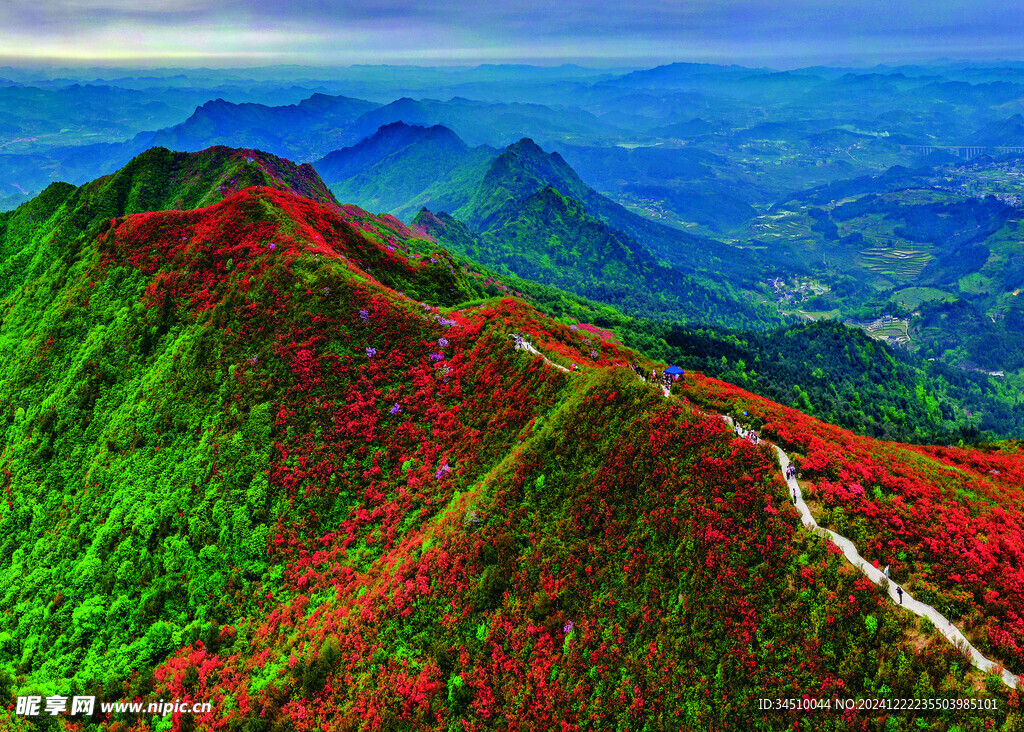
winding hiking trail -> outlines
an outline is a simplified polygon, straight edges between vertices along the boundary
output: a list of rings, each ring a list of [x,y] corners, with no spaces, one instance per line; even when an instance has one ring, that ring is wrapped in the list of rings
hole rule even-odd
[[[787,478],[787,469],[792,464],[787,454],[778,446],[774,445],[790,493],[795,499],[794,503],[800,514],[803,525],[815,533],[828,538],[841,549],[847,560],[878,586],[886,579],[883,572],[868,562],[860,555],[852,541],[831,530],[819,526],[812,515],[802,496],[802,492],[795,474]],[[897,583],[888,580],[888,594],[894,603],[919,616],[927,617],[933,624],[937,631],[947,638],[953,645],[968,654],[973,665],[985,673],[994,673],[1000,665],[982,655],[951,622],[931,606],[917,600],[904,588],[901,604],[897,592]],[[1003,667],[1001,674],[1002,681],[1011,689],[1017,687],[1018,677]],[[745,436],[730,417],[723,415],[723,419],[741,436]]]
[[[514,341],[514,347],[517,349],[525,350],[539,357],[545,362],[555,368],[568,373],[574,373],[571,369],[562,366],[550,360],[523,337],[518,334],[510,334]],[[670,396],[670,391],[669,387],[659,383],[662,392],[665,397]],[[646,383],[650,383],[649,380],[642,377],[638,377]]]
[[[780,466],[794,503],[800,514],[803,525],[813,532],[830,540],[839,548],[850,563],[858,569],[876,585],[881,585],[886,579],[883,572],[868,562],[860,555],[852,541],[831,530],[819,526],[805,503],[795,472],[792,477],[787,477],[787,470],[792,464],[787,454],[778,445],[773,445],[779,459]],[[975,667],[986,673],[994,673],[1000,666],[983,655],[971,644],[959,629],[933,607],[916,599],[904,588],[901,603],[896,590],[898,585],[889,579],[887,591],[893,603],[919,616],[926,617],[931,621],[937,631],[949,640],[953,645],[966,653]],[[572,371],[551,361],[526,340],[517,334],[513,334],[515,348],[525,350],[541,358],[547,363],[564,372]],[[1018,677],[1003,667],[1000,674],[1002,681],[1011,689],[1017,688]],[[740,437],[747,437],[747,433],[737,426],[732,418],[726,415],[720,416]],[[666,386],[659,384],[664,397],[669,397],[669,390]]]
[[[571,372],[569,369],[551,361],[526,340],[513,334],[514,342],[514,347],[517,349],[525,350],[543,359],[543,361],[557,369],[567,373]]]

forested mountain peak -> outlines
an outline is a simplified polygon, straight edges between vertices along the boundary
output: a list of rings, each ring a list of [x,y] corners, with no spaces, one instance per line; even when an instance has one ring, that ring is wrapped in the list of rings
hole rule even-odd
[[[316,94],[298,104],[275,106],[252,103],[238,104],[217,99],[200,106],[188,119],[178,125],[160,130],[153,135],[151,144],[164,146],[178,150],[194,151],[217,144],[264,149],[275,154],[301,160],[309,160],[335,147],[332,143],[340,139],[342,131],[363,115],[380,106],[376,103],[346,97]]]
[[[164,148],[153,148],[137,156],[119,171],[77,188],[66,184],[52,184],[42,195],[13,211],[0,214],[0,296],[33,279],[58,263],[73,259],[86,241],[117,218],[136,213],[176,209],[193,209],[207,206],[245,188],[257,186],[289,191],[309,199],[336,206],[337,202],[310,164],[298,165],[270,154],[252,150],[212,147],[197,153],[172,152]]]
[[[527,198],[546,186],[553,186],[565,194],[581,200],[586,198],[590,189],[557,153],[547,153],[531,139],[523,138],[518,142],[508,146],[494,159],[463,213],[466,217],[466,222],[475,228],[483,230],[496,221],[502,210]]]
[[[317,168],[334,180],[341,180],[349,170],[355,170],[371,161],[376,162],[380,159],[392,154],[403,147],[421,142],[439,144],[457,151],[464,151],[469,147],[451,130],[441,125],[425,126],[397,121],[380,126],[375,133],[350,147],[333,151],[314,163]]]

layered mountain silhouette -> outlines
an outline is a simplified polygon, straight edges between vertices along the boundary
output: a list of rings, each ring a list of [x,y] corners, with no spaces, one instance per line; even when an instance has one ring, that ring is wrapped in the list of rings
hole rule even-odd
[[[508,144],[525,136],[548,138],[560,138],[567,135],[593,135],[619,132],[616,127],[579,108],[562,108],[538,104],[489,102],[454,97],[447,100],[401,98],[365,114],[349,128],[348,134],[353,143],[374,134],[379,127],[401,121],[407,124],[431,127],[439,124],[449,128],[474,147],[484,144]]]
[[[315,160],[332,151],[357,144],[380,127],[402,121],[427,126],[443,124],[474,145],[507,144],[529,135],[559,138],[617,133],[619,129],[585,111],[538,104],[485,102],[455,97],[446,101],[403,98],[384,104],[346,97],[316,93],[296,104],[275,106],[253,103],[235,103],[219,98],[203,103],[182,123],[153,131],[144,131],[123,142],[80,145],[53,148],[43,153],[0,155],[0,172],[26,190],[39,190],[51,182],[66,181],[79,184],[122,167],[135,156],[156,145],[183,151],[199,151],[216,144],[257,149],[302,162]]]
[[[340,199],[355,202],[369,210],[385,211],[405,220],[411,219],[422,206],[441,211],[455,210],[467,202],[473,184],[486,170],[499,151],[486,146],[471,148],[449,129],[439,125],[425,127],[395,122],[384,126],[354,146],[332,152],[314,163],[316,169]]]
[[[398,123],[383,127],[358,145],[331,153],[314,164],[337,196],[372,210],[391,204],[382,210],[407,218],[414,207],[424,209],[413,219],[452,250],[500,270],[570,290],[638,313],[660,312],[687,320],[699,319],[762,324],[771,320],[770,314],[751,303],[740,291],[751,285],[759,269],[750,255],[714,241],[652,222],[607,199],[587,185],[558,153],[548,153],[527,137],[501,151],[485,147],[470,148],[448,129],[438,126],[428,128]],[[699,280],[713,274],[718,283]]]
[[[376,103],[339,96],[315,94],[297,104],[274,107],[253,103],[237,104],[218,99],[208,102],[197,109],[185,122],[154,134],[148,143],[177,150],[194,151],[217,145],[255,148],[292,159],[310,160],[348,140],[344,131],[362,116],[380,106]]]
[[[1009,147],[1024,146],[1024,116],[1016,114],[1006,119],[990,123],[979,129],[970,141],[970,144],[989,147]]]
[[[633,213],[589,187],[558,153],[548,153],[527,137],[499,152],[479,147],[471,153],[460,141],[435,127],[429,130],[403,124],[386,126],[355,147],[335,152],[313,164],[334,191],[371,209],[375,200],[383,200],[378,191],[383,180],[411,181],[406,171],[421,159],[432,160],[435,179],[422,175],[420,184],[399,182],[387,190],[404,189],[410,196],[385,211],[404,216],[420,202],[434,212],[448,212],[477,232],[490,230],[515,213],[520,203],[547,186],[581,203],[588,213],[631,237],[650,252],[683,271],[715,270],[740,277],[753,277],[757,267],[748,254],[705,237],[697,236],[657,223]],[[439,205],[427,206],[427,198],[435,198]]]
[[[121,143],[103,143],[55,148],[45,153],[26,155],[1,155],[0,165],[6,176],[28,188],[42,187],[58,181],[80,184],[120,169],[136,156],[155,146],[187,152],[196,152],[218,145],[250,148],[301,161],[311,159],[348,141],[342,131],[360,115],[378,105],[360,100],[316,94],[298,104],[276,107],[252,103],[236,104],[217,99],[198,107],[188,119],[177,125],[159,130],[141,132]]]

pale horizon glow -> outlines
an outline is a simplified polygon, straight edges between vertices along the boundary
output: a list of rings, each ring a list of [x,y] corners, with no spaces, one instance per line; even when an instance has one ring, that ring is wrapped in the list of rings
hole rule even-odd
[[[1024,59],[1024,16],[1010,4],[996,5],[958,0],[909,0],[880,9],[877,0],[693,0],[654,0],[596,5],[586,0],[563,0],[556,4],[532,0],[481,3],[477,0],[437,0],[429,4],[399,0],[306,0],[298,4],[243,0],[7,0],[0,8],[0,60],[7,64],[38,63],[157,66],[168,63],[187,67],[215,62],[228,66],[282,64],[333,66],[364,64],[466,65],[485,63],[578,64],[596,66],[652,65],[681,61],[759,65],[784,68],[821,64],[863,65],[923,62],[946,56],[969,60]]]

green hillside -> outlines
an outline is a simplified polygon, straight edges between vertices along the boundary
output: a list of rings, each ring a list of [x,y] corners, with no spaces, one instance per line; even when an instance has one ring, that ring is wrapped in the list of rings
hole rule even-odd
[[[216,149],[190,156],[154,151],[118,176],[78,189],[59,187],[5,217],[5,242],[34,263],[58,245],[67,253],[9,283],[0,335],[0,688],[12,697],[91,694],[102,700],[209,702],[209,712],[159,716],[97,711],[92,717],[0,715],[5,729],[182,730],[730,729],[741,719],[751,729],[830,729],[1017,728],[1019,698],[849,567],[840,553],[801,525],[772,446],[738,438],[720,415],[739,415],[792,453],[823,522],[855,537],[866,557],[893,562],[900,580],[964,625],[973,643],[1017,671],[1022,663],[1018,561],[1024,464],[1014,443],[971,450],[918,449],[856,436],[712,378],[690,373],[670,397],[633,373],[661,367],[591,323],[557,321],[515,297],[487,297],[499,283],[471,276],[419,230],[335,203],[304,169],[247,152]],[[939,696],[978,703],[973,709],[864,713],[838,710],[759,712],[759,698],[802,698],[816,699]],[[547,202],[553,216],[600,230],[609,249],[618,236],[572,214],[579,204],[563,196]],[[981,533],[993,537],[952,561],[955,547]],[[220,190],[251,169],[258,185]],[[189,175],[179,197],[159,181]],[[166,204],[162,210],[133,211],[143,200]],[[526,339],[537,353],[515,347],[512,333]]]
[[[773,308],[755,289],[753,259],[725,245],[675,232],[674,258],[687,260],[685,267],[657,259],[657,251],[615,224],[632,225],[637,217],[589,189],[557,154],[548,155],[530,140],[523,140],[497,155],[465,204],[450,215],[421,211],[414,220],[449,249],[504,273],[553,285],[614,306],[632,315],[757,328],[781,323]],[[732,250],[723,258],[716,251]]]
[[[521,203],[549,185],[565,196],[582,203],[589,214],[625,234],[672,267],[683,272],[726,275],[729,280],[750,286],[761,274],[764,267],[749,252],[646,219],[603,196],[585,183],[557,152],[549,154],[531,140],[524,138],[500,151],[484,146],[471,149],[449,130],[439,126],[427,128],[397,123],[385,126],[355,146],[333,152],[314,164],[339,199],[353,202],[370,210],[387,212],[407,220],[424,207],[435,213],[449,213],[478,233],[499,227],[510,217],[516,217]]]
[[[647,219],[624,208],[589,187],[557,152],[548,154],[531,140],[523,139],[505,149],[493,162],[464,206],[450,213],[477,231],[489,231],[499,226],[510,216],[514,216],[521,202],[546,186],[552,186],[563,194],[583,204],[588,212],[608,225],[625,233],[643,247],[675,269],[689,273],[713,273],[717,277],[750,285],[762,273],[762,266],[749,253],[708,238],[693,235]]]
[[[286,160],[248,150],[212,148],[197,154],[174,153],[162,148],[154,148],[140,155],[119,171],[78,188],[64,183],[51,184],[39,197],[13,211],[0,214],[0,296],[5,296],[18,287],[32,281],[50,268],[66,266],[77,258],[81,244],[110,226],[111,219],[130,213],[201,207],[220,200],[231,193],[255,185],[291,190],[303,196],[322,202],[333,201],[332,195],[309,165],[297,166]]]
[[[728,323],[757,329],[778,322],[770,309],[758,303],[755,298],[724,283],[687,275],[658,263],[650,253],[621,231],[611,228],[586,210],[583,205],[549,186],[505,209],[507,218],[478,236],[454,218],[443,213],[438,217],[424,210],[412,221],[451,251],[485,264],[500,273],[548,284],[599,302],[606,303],[632,315],[683,322]]]
[[[397,122],[380,128],[375,134],[354,146],[335,151],[315,162],[314,166],[339,200],[357,203],[368,210],[388,213],[409,221],[422,206],[438,211],[454,210],[464,205],[473,186],[486,170],[497,153],[495,149],[485,146],[470,148],[449,129],[439,126],[427,128]]]

